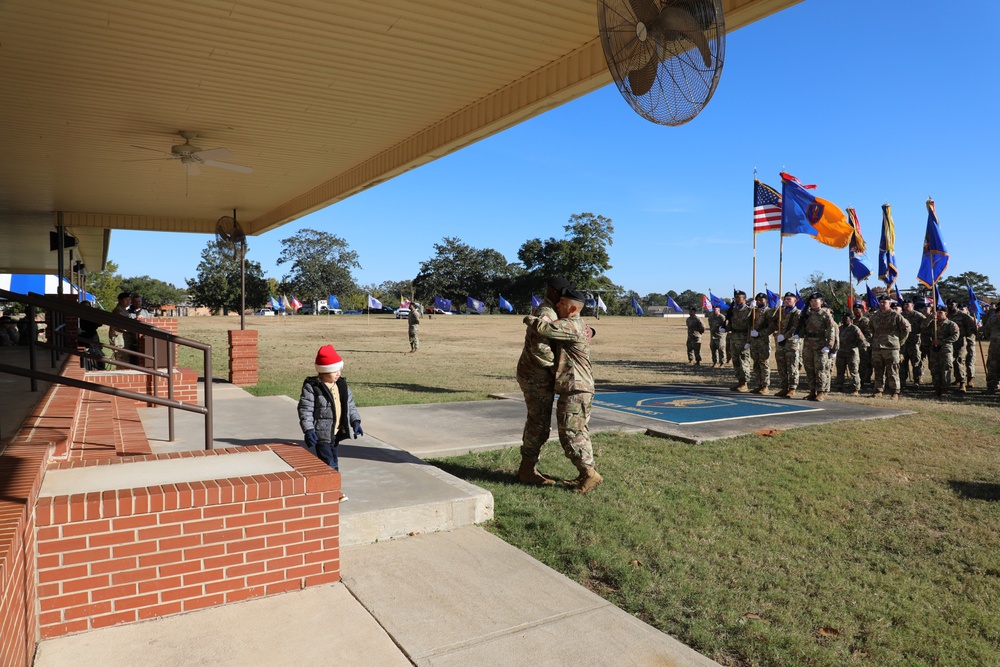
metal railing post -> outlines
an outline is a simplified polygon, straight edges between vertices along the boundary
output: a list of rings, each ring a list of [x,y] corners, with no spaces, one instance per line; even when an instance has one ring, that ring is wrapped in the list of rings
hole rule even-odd
[[[205,379],[204,386],[204,401],[206,410],[205,417],[205,428],[206,450],[214,450],[213,421],[212,396],[213,375],[211,346],[204,351]]]
[[[167,349],[167,374],[168,372],[167,384],[168,400],[174,401],[174,383],[173,370],[174,361],[173,356],[174,348],[173,344],[168,342]],[[168,441],[173,443],[175,436],[174,407],[168,406]]]
[[[27,317],[29,318],[28,333],[29,361],[29,369],[36,372],[36,351],[35,344],[37,340],[37,326],[35,321],[36,313],[34,305],[29,304],[27,310]],[[37,379],[32,377],[30,381],[30,389],[33,393],[38,391],[38,386]]]

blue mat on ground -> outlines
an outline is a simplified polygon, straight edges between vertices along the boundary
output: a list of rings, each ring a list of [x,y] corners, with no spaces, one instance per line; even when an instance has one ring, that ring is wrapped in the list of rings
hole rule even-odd
[[[618,392],[597,392],[593,402],[594,406],[677,424],[692,424],[815,411],[823,409],[800,403],[739,394],[722,394],[718,388],[707,387],[677,386]]]

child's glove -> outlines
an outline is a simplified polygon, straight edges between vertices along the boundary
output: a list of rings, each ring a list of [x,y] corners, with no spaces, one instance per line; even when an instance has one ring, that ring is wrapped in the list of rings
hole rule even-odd
[[[311,429],[305,432],[305,440],[308,446],[312,447],[316,447],[318,445],[319,439],[317,434],[315,430]]]
[[[352,423],[353,431],[353,435],[354,439],[364,435],[361,425],[361,421],[356,421]]]

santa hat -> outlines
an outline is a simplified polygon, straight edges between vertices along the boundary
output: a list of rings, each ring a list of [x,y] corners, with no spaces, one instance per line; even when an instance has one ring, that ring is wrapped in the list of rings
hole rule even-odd
[[[315,362],[317,373],[334,373],[343,369],[344,363],[341,357],[336,351],[332,345],[328,344],[319,349]]]

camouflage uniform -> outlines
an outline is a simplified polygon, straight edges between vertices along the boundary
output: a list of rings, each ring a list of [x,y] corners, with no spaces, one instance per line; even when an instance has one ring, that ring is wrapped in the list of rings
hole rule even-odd
[[[948,319],[956,323],[960,331],[960,338],[953,343],[953,371],[954,381],[962,387],[971,379],[968,366],[971,362],[974,370],[974,357],[970,363],[968,358],[970,348],[967,343],[968,338],[975,338],[977,327],[974,317],[961,311],[949,313]]]
[[[983,334],[989,341],[989,350],[986,365],[986,371],[987,393],[996,393],[1000,379],[1000,311],[994,311],[984,319],[983,328]]]
[[[835,341],[835,324],[832,314],[822,307],[816,310],[809,308],[800,315],[798,334],[803,340],[803,363],[811,395],[830,392],[830,377],[828,363],[830,351]]]
[[[524,322],[541,337],[559,342],[556,349],[555,391],[560,395],[556,408],[560,442],[566,455],[581,472],[588,466],[594,466],[593,450],[589,434],[589,420],[594,394],[594,383],[589,353],[589,329],[579,316],[548,322],[533,316],[525,316]]]
[[[750,320],[754,309],[746,304],[739,306],[733,303],[727,313],[727,327],[730,357],[732,361],[738,384],[746,385],[750,374],[750,352],[746,349],[750,327]]]
[[[720,366],[726,362],[726,333],[719,331],[720,327],[725,329],[725,317],[721,314],[717,315],[713,312],[707,316],[710,336],[710,348],[712,355],[713,364],[718,363]]]
[[[522,445],[520,451],[522,458],[537,463],[541,448],[549,438],[554,397],[555,363],[555,356],[549,341],[538,334],[532,327],[528,327],[525,336],[525,342],[517,367],[517,380],[523,394],[527,410],[527,416],[522,437]],[[533,312],[534,317],[546,317],[553,321],[558,318],[553,304],[547,297]]]
[[[836,369],[836,360],[840,347],[840,327],[834,318],[833,331],[833,343],[827,361],[827,371],[832,383],[832,379]],[[832,310],[830,310],[831,315],[832,317]]]
[[[118,347],[127,348],[134,336],[131,332],[127,332],[112,325],[109,328],[109,343],[114,346]],[[119,304],[113,309],[112,314],[128,319],[135,319],[127,308]],[[131,355],[126,351],[115,350],[112,355],[115,360],[129,363],[131,360]]]
[[[871,347],[860,352],[859,372],[860,374],[862,385],[871,383],[873,371],[872,360],[872,348]],[[862,332],[870,343],[872,339],[872,331],[870,319],[862,310],[862,315],[856,317],[854,323]]]
[[[850,394],[859,392],[861,388],[860,365],[861,351],[868,349],[869,344],[860,328],[853,323],[840,329],[839,342],[839,348],[836,359],[836,366],[838,383],[844,392]]]
[[[777,364],[778,380],[781,394],[797,391],[799,377],[799,366],[801,359],[801,339],[793,338],[802,312],[793,306],[789,307],[780,306],[780,328],[777,315],[775,321],[776,332],[781,339],[777,341],[775,356]]]
[[[411,304],[410,310],[408,316],[408,330],[409,340],[411,347],[411,351],[416,351],[419,347],[419,331],[421,315],[416,306]]]
[[[926,316],[915,310],[908,312],[904,311],[903,316],[910,325],[910,334],[907,338],[903,348],[899,374],[901,386],[905,386],[912,367],[912,376],[913,384],[920,385],[923,372],[923,365],[920,342],[920,335]]]
[[[770,379],[770,370],[769,361],[771,353],[770,337],[776,328],[776,311],[767,307],[762,308],[754,306],[755,316],[751,318],[751,325],[758,335],[749,337],[750,347],[750,355],[752,363],[751,378],[751,389],[758,392],[769,389]]]
[[[922,348],[928,354],[928,364],[935,390],[938,395],[942,395],[948,388],[953,365],[953,355],[954,345],[961,337],[960,327],[949,318],[938,322],[935,317],[927,317],[924,323],[921,335]],[[935,329],[937,339],[940,343],[935,350]]]
[[[690,314],[686,321],[687,331],[687,356],[689,362],[693,361],[698,365],[701,361],[701,335],[705,332],[705,328],[700,318],[694,314]]]
[[[871,316],[872,337],[870,341],[874,374],[875,394],[882,393],[885,388],[893,395],[898,395],[900,389],[899,374],[900,350],[910,332],[910,325],[902,315],[890,309],[886,312],[878,311]]]

